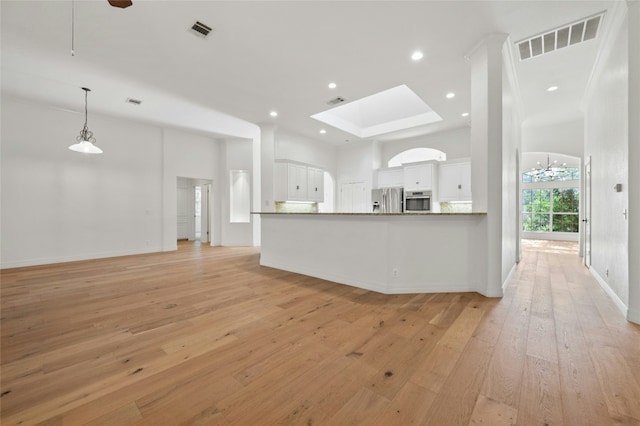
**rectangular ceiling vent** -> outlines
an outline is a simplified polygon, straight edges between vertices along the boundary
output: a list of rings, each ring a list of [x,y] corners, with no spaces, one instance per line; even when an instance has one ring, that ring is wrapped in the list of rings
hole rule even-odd
[[[198,37],[206,38],[213,30],[214,29],[199,21],[197,21],[191,28],[191,30],[194,34],[200,36]]]
[[[518,46],[521,61],[545,54],[565,47],[573,45],[596,38],[601,23],[605,13],[604,11],[572,23],[538,35],[514,43]]]
[[[332,106],[345,102],[345,99],[340,97],[336,97],[336,98],[330,100],[326,102],[326,104]]]

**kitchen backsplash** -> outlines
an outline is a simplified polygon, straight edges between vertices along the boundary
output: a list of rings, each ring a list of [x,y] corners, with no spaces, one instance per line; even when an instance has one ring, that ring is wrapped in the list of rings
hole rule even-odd
[[[318,203],[302,203],[280,202],[275,202],[275,211],[278,213],[318,213]]]
[[[440,209],[441,213],[472,213],[472,203],[468,202],[461,203],[463,202],[450,203],[446,202],[440,202]]]

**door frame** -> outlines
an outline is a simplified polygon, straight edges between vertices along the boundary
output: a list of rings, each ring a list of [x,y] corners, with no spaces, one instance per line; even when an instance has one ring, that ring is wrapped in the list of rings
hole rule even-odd
[[[584,263],[585,267],[590,268],[591,262],[591,156],[587,156],[584,167],[584,194],[583,198],[584,202],[584,211],[581,224],[582,226],[584,238],[583,248],[584,258]]]

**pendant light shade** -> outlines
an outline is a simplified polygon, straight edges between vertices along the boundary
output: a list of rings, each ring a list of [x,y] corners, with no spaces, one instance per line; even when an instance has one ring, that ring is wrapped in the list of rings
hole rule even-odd
[[[81,89],[85,91],[85,120],[83,129],[80,132],[79,136],[76,137],[77,142],[69,147],[70,150],[83,153],[92,154],[100,154],[104,152],[101,149],[95,145],[96,140],[93,136],[93,132],[90,131],[87,126],[87,117],[88,113],[87,106],[87,99],[88,93],[90,89],[84,87]]]

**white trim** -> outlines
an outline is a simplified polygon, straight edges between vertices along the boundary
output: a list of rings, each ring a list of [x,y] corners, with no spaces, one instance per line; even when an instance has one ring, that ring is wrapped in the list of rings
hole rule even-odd
[[[513,276],[515,272],[517,267],[517,263],[514,263],[511,269],[502,285],[502,288],[503,294],[508,287]]]
[[[261,253],[260,260],[260,265],[287,271],[317,278],[341,284],[386,294],[390,294],[387,283],[383,281],[373,282],[375,281],[365,281],[353,280],[353,278],[320,270],[305,266],[298,265],[296,266],[289,264],[285,261],[268,257]]]
[[[524,109],[520,87],[512,49],[518,44],[512,42],[510,37],[507,35],[503,49],[503,60],[507,77],[510,82],[514,96],[516,113],[518,118],[522,117]]]
[[[541,240],[564,241],[579,241],[579,233],[559,232],[541,232],[527,231],[523,231],[521,235],[525,239]]]
[[[627,318],[628,316],[628,307],[624,303],[600,275],[596,272],[594,268],[589,268],[589,270],[599,284],[623,315]]]
[[[114,251],[77,255],[73,255],[56,257],[38,258],[15,261],[2,262],[0,269],[16,268],[34,266],[81,261],[101,259],[115,257],[154,253],[172,250],[163,250],[160,246],[141,249],[118,251]],[[173,250],[177,250],[177,247]]]
[[[631,309],[627,309],[627,320],[634,323],[639,324],[640,324],[640,311]]]

